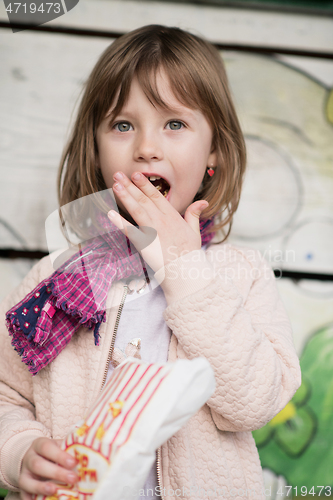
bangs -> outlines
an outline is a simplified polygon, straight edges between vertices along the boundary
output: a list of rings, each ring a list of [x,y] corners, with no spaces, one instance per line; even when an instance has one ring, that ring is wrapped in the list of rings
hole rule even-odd
[[[198,82],[195,82],[190,72],[183,64],[168,60],[164,61],[155,60],[153,62],[146,59],[140,60],[134,70],[129,66],[125,70],[121,78],[122,82],[117,89],[113,91],[114,96],[112,105],[108,109],[106,116],[112,121],[120,114],[128,99],[133,78],[137,78],[139,84],[146,97],[153,106],[172,111],[176,111],[166,103],[161,96],[157,80],[158,75],[162,73],[168,84],[173,95],[182,105],[191,109],[200,109],[212,123],[211,114],[205,100],[202,99],[202,93],[198,87]],[[202,81],[200,86],[202,87]]]
[[[197,88],[194,84],[188,72],[184,71],[184,67],[180,65],[177,68],[175,64],[172,65],[161,63],[153,69],[146,68],[146,64],[143,64],[137,69],[136,76],[141,87],[147,98],[151,103],[153,105],[164,109],[173,110],[162,98],[160,94],[157,82],[157,75],[162,73],[167,78],[167,82],[173,95],[182,105],[191,109],[202,109],[199,99]]]

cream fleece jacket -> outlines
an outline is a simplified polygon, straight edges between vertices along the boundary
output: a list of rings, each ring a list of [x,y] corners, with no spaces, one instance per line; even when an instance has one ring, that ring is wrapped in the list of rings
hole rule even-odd
[[[207,249],[191,252],[172,262],[154,275],[161,283],[168,305],[164,313],[164,319],[172,331],[168,359],[206,357],[214,369],[216,380],[216,390],[210,399],[184,427],[161,447],[161,481],[163,499],[168,500],[181,496],[191,500],[203,498],[203,494],[226,499],[263,498],[263,483],[259,458],[251,431],[262,427],[286,405],[301,383],[299,362],[293,345],[291,327],[277,290],[274,275],[268,264],[256,250],[237,248],[228,244],[212,244]],[[53,272],[51,257],[46,257],[36,264],[18,288],[11,293],[1,305],[0,422],[0,483],[11,491],[10,500],[17,499],[19,471],[23,457],[33,440],[41,436],[63,438],[75,423],[81,419],[102,388],[108,366],[108,356],[124,282],[114,283],[109,291],[107,318],[100,331],[101,337],[99,347],[94,345],[92,332],[82,327],[74,336],[71,341],[52,363],[32,377],[13,348],[4,321],[6,311],[20,300],[42,280]]]

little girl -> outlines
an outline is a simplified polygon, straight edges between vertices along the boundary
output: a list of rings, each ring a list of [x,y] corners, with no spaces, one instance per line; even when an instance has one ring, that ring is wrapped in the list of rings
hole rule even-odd
[[[1,329],[0,480],[13,499],[20,493],[23,500],[29,500],[33,494],[55,495],[58,481],[73,484],[77,481],[74,458],[59,449],[59,442],[84,415],[118,362],[127,354],[136,355],[149,362],[174,361],[178,358],[206,357],[215,371],[216,392],[190,421],[157,451],[157,459],[143,490],[133,495],[169,500],[173,498],[264,498],[260,462],[251,431],[262,427],[286,405],[300,384],[300,368],[293,345],[290,325],[277,291],[273,273],[257,251],[211,241],[216,232],[230,225],[239,201],[246,156],[243,138],[231,98],[224,66],[216,49],[200,38],[179,29],[153,25],[143,27],[121,37],[105,50],[88,79],[70,141],[64,155],[59,177],[59,198],[61,206],[88,195],[112,188],[119,210],[110,210],[106,222],[126,235],[153,272],[156,286],[149,290],[144,279],[140,285],[142,296],[127,302],[125,294],[138,293],[132,285],[135,268],[101,274],[100,279],[105,297],[104,310],[85,323],[58,305],[70,289],[75,302],[79,293],[74,280],[64,286],[52,267],[50,257],[45,258],[33,268],[23,282],[4,302],[2,307],[11,336],[3,322]],[[45,327],[47,341],[42,345],[32,344],[30,350],[18,349],[18,314],[31,314],[25,304],[33,304],[34,311],[58,311]],[[156,236],[150,246],[141,243],[148,233],[145,228],[151,228]],[[84,311],[91,296],[80,294],[80,304]],[[57,297],[48,299],[47,294],[55,293],[56,283],[59,288]],[[95,325],[95,342],[90,330]],[[28,319],[21,329],[30,325]]]

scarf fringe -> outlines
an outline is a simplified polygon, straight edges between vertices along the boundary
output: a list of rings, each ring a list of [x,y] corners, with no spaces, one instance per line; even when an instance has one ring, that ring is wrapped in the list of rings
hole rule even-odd
[[[90,330],[94,328],[96,323],[100,323],[105,322],[106,318],[105,311],[97,311],[92,314],[88,314],[81,310],[76,307],[71,306],[71,305],[67,300],[62,297],[57,297],[54,295],[52,296],[56,299],[55,306],[57,309],[61,309],[67,314],[73,317],[78,319],[80,325],[82,325],[90,329]]]
[[[12,336],[11,344],[15,350],[19,355],[27,366],[29,371],[32,375],[36,375],[38,373],[39,369],[34,360],[34,356],[31,351],[28,341],[31,342],[32,340],[31,338],[36,329],[32,332],[27,335],[24,333],[20,327],[18,319],[15,315],[12,315],[11,319],[7,318],[6,320],[7,326],[10,336]],[[24,336],[19,337],[16,333],[20,333]]]
[[[78,324],[84,326],[90,330],[94,329],[94,344],[98,347],[100,337],[99,330],[102,322],[106,322],[106,311],[97,311],[92,314],[88,314],[81,310],[76,307],[72,307],[63,297],[56,297],[56,295],[52,295],[56,299],[55,303],[55,307],[63,310],[67,314],[73,317],[78,319]]]
[[[29,371],[33,376],[37,374],[39,370],[38,366],[35,362],[34,357],[31,352],[24,347],[20,348],[20,347],[17,348],[14,344],[14,348],[22,358],[22,362],[27,366]]]
[[[41,332],[37,325],[33,330],[32,330],[26,334],[20,327],[18,319],[14,314],[11,319],[7,319],[7,326],[9,333],[12,338],[11,343],[16,352],[18,353],[21,358],[23,363],[27,365],[29,371],[33,376],[37,374],[41,368],[41,364],[31,349],[31,343],[35,344],[36,347],[42,348],[45,341],[41,344],[34,342],[34,338]],[[98,345],[100,336],[98,332],[101,323],[96,323],[94,330],[95,345]],[[50,362],[57,357],[57,353],[50,357]]]

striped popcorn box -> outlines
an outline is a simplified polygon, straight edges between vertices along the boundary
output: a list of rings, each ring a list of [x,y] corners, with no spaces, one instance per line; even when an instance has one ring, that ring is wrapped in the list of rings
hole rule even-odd
[[[74,486],[59,485],[56,496],[50,497],[37,496],[37,500],[90,500],[94,495],[94,500],[120,500],[133,499],[133,491],[139,491],[144,483],[155,458],[156,449],[168,439],[204,404],[214,391],[215,383],[213,372],[207,360],[200,358],[192,360],[178,360],[174,363],[148,363],[132,358],[128,358],[116,368],[107,384],[83,421],[78,424],[62,443],[62,449],[74,456],[77,461],[76,471],[80,481]]]

